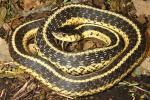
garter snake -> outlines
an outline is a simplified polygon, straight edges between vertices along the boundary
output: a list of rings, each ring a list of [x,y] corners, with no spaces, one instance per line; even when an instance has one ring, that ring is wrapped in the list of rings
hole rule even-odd
[[[15,31],[11,34],[9,42],[9,50],[13,60],[17,62],[20,66],[24,70],[32,75],[40,81],[51,89],[61,94],[65,95],[74,96],[72,97],[91,95],[95,93],[101,92],[115,85],[120,81],[140,63],[143,58],[145,54],[146,46],[146,41],[145,36],[134,23],[127,18],[119,14],[105,10],[101,10],[90,6],[78,4],[71,4],[63,6],[56,10],[47,18],[40,19],[31,21],[19,26]],[[62,41],[67,41],[71,42],[80,40],[81,37],[85,38],[89,37],[93,37],[101,40],[106,43],[106,46],[102,48],[97,48],[79,52],[69,52],[61,50],[60,48],[56,46],[55,38]],[[35,36],[35,41],[37,48],[38,54],[34,55],[28,53],[26,46],[28,39],[33,36]],[[73,28],[64,28],[67,26],[75,26],[71,34],[71,31],[65,32]],[[65,34],[63,35],[61,31],[64,31]],[[35,32],[37,34],[31,34]]]

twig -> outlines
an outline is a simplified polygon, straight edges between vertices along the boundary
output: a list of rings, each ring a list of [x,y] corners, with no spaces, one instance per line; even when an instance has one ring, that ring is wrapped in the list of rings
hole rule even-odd
[[[144,92],[149,94],[150,96],[150,92],[149,91],[142,88],[136,85],[139,85],[137,83],[133,83],[133,84],[129,82],[125,81],[123,82],[118,83],[121,85],[127,85],[131,87],[132,86],[135,88],[140,90]]]
[[[19,94],[23,93],[26,89],[27,87],[31,82],[32,81],[34,80],[32,79],[31,79],[25,83],[20,90],[16,93],[15,94],[12,98],[12,100],[16,99],[14,100],[18,99],[18,96],[21,97],[23,96],[19,96]]]
[[[150,92],[140,87],[137,86],[133,86],[136,88],[140,90],[149,94],[150,96]]]
[[[12,61],[10,62],[8,62],[0,63],[0,66],[5,65],[10,65],[15,63]]]
[[[3,89],[0,95],[0,100],[5,100],[5,98],[6,94],[5,89]]]
[[[67,96],[59,93],[55,93],[61,96],[66,97],[68,99],[75,99],[73,97]]]

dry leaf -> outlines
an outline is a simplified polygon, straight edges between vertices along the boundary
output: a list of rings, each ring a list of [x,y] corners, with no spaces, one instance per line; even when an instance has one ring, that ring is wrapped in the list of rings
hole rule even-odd
[[[132,0],[134,5],[137,12],[136,13],[137,16],[143,15],[147,16],[150,15],[150,0],[145,1],[143,0]]]
[[[139,15],[141,16],[137,16],[139,17],[135,19],[140,22],[142,24],[143,24],[147,21],[146,20],[144,15]]]
[[[11,25],[8,23],[4,23],[3,25],[3,29],[7,32],[10,33],[8,32],[13,31],[11,29]]]
[[[83,50],[87,50],[93,48],[94,44],[92,41],[86,41],[83,46]]]
[[[148,38],[147,36],[148,44],[148,48],[149,46],[148,51],[148,56],[150,56],[150,29],[148,29],[147,32]]]
[[[39,6],[41,6],[41,4],[39,0],[24,0],[24,10],[29,10],[35,8]]]
[[[100,8],[105,8],[104,1],[105,0],[93,0],[93,4],[97,7]]]
[[[8,10],[4,7],[1,7],[0,10],[0,26],[1,28],[4,23],[4,21],[7,11]]]
[[[0,10],[0,18],[3,19],[5,18],[7,11],[8,10],[4,7],[1,7]]]
[[[20,19],[14,19],[11,23],[11,25],[10,25],[12,29],[14,29],[20,25],[22,24],[22,20]]]
[[[114,11],[119,12],[121,10],[120,7],[121,3],[120,5],[121,1],[122,0],[112,0],[110,5],[111,9],[111,11]]]
[[[0,61],[11,61],[12,60],[9,53],[8,46],[5,41],[6,40],[4,40],[0,38],[0,46],[1,44],[0,53]]]
[[[141,64],[137,69],[137,71],[138,69],[140,73],[144,75],[150,75],[150,57],[147,57]]]

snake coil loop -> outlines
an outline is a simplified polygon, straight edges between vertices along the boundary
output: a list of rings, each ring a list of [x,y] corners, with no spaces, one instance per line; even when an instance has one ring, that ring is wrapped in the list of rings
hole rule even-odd
[[[113,86],[120,81],[140,63],[144,56],[146,47],[146,43],[145,34],[141,33],[139,29],[135,24],[125,17],[110,11],[102,10],[92,7],[86,5],[76,4],[71,4],[62,7],[53,12],[53,14],[47,18],[45,18],[28,22],[18,27],[13,33],[9,42],[9,47],[10,53],[12,57],[16,62],[20,64],[22,69],[29,73],[53,90],[64,95],[75,96],[81,96],[90,95],[99,92],[101,92]],[[93,37],[101,40],[107,44],[104,48],[97,48],[89,50],[78,52],[69,52],[63,51],[57,47],[54,38],[60,39],[62,40],[71,42],[80,40],[80,34],[84,38]],[[35,38],[36,44],[38,48],[38,55],[30,55],[26,49],[26,44],[29,37],[36,35],[32,33],[37,33]],[[74,28],[75,32],[66,32],[64,36],[58,29],[66,27],[67,26],[75,26]],[[72,28],[64,28],[68,30]]]

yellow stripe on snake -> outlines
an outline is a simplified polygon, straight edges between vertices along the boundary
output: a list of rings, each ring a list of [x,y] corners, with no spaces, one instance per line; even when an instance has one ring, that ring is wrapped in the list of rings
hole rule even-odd
[[[92,7],[86,5],[76,4],[71,4],[60,7],[56,10],[47,18],[36,20],[31,21],[19,26],[13,33],[10,38],[9,45],[9,50],[12,58],[20,65],[22,69],[29,73],[51,89],[61,94],[74,97],[82,96],[91,95],[95,93],[101,92],[115,85],[120,81],[139,64],[145,55],[146,43],[145,34],[141,33],[139,29],[133,22],[119,14],[110,11],[102,10]],[[83,51],[77,52],[69,52],[65,51],[58,47],[55,40],[70,42],[81,41],[79,40],[89,37],[97,38],[102,41],[106,44],[104,47],[100,48],[91,49]],[[38,50],[36,55],[28,53],[27,45],[28,39],[35,36],[35,42]],[[33,35],[32,33],[37,33]]]

